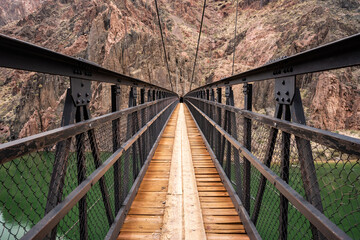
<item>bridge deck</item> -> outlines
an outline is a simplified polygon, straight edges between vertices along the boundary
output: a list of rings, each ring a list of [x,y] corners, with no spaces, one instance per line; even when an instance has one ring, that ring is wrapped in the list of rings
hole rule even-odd
[[[136,197],[126,218],[118,238],[119,239],[248,239],[240,219],[215,167],[196,126],[188,110],[184,104],[179,104],[170,119],[142,182]]]

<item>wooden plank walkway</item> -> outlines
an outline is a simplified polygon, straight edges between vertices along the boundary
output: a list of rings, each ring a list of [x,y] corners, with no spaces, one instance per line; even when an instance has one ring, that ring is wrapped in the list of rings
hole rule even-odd
[[[224,187],[197,128],[185,104],[179,104],[176,108],[167,125],[141,185],[120,232],[118,239],[239,239],[249,239],[245,232],[244,228],[231,200]]]
[[[240,239],[249,239],[246,233],[243,225],[236,211],[231,199],[224,186],[212,160],[207,150],[202,138],[196,125],[190,114],[189,110],[186,107],[185,112],[187,130],[191,148],[192,155],[192,159],[195,171],[197,185],[201,206],[203,218],[207,239],[211,240]]]

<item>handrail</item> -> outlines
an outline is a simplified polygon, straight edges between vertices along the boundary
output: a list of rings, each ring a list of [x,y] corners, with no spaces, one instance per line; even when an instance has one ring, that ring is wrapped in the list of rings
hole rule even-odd
[[[337,226],[315,207],[307,201],[288,184],[263,163],[239,142],[214,121],[210,118],[202,111],[189,101],[186,101],[197,111],[213,126],[219,131],[221,135],[225,137],[235,148],[239,150],[239,153],[248,159],[257,170],[277,189],[282,194],[316,227],[320,230],[322,234],[330,239],[351,239],[348,235]]]
[[[1,54],[0,61],[0,67],[10,68],[37,72],[72,77],[79,78],[92,81],[96,81],[142,87],[155,88],[166,92],[176,94],[166,89],[150,83],[106,69],[97,64],[87,60],[68,56],[30,43],[12,38],[2,34],[0,34],[0,50]]]
[[[163,109],[155,116],[149,121],[136,133],[128,140],[100,166],[87,178],[78,186],[60,203],[48,213],[32,228],[24,235],[22,239],[41,239],[45,237],[60,221],[76,204],[92,187],[92,186],[100,180],[104,175],[115,163],[122,154],[124,152],[131,147],[131,146],[136,140],[140,138],[143,133],[177,100],[174,100]]]
[[[360,65],[360,33],[349,37],[300,53],[294,55],[262,66],[248,71],[225,78],[215,82],[204,85],[193,90],[185,95],[204,89],[227,86],[270,79],[283,77],[328,70],[359,65]]]
[[[128,108],[112,113],[107,114],[85,121],[58,128],[34,135],[13,141],[6,143],[0,145],[0,164],[3,164],[24,155],[45,147],[50,146],[58,142],[95,128],[100,125],[111,121],[116,119],[124,115],[132,113],[166,100],[170,98],[165,98],[163,99],[157,100],[139,105],[135,107]]]
[[[243,115],[244,117],[258,121],[264,124],[278,129],[302,138],[315,142],[319,143],[346,153],[351,154],[359,155],[360,143],[360,139],[355,138],[319,129],[301,124],[296,123],[283,120],[269,116],[238,108],[228,105],[222,104],[207,100],[199,98],[191,97],[186,97],[188,98],[203,102],[217,107],[220,107],[229,111]]]

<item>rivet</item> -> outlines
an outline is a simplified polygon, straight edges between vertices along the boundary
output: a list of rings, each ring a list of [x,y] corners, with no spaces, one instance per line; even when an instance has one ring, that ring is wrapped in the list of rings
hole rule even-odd
[[[80,93],[78,93],[78,97],[81,97],[82,94]]]
[[[87,103],[90,103],[90,99],[87,99]]]
[[[287,92],[284,94],[289,95],[289,91],[285,91]]]
[[[82,103],[85,103],[85,99],[82,99]]]
[[[280,91],[279,92],[278,90],[277,95],[280,95]]]
[[[89,93],[86,93],[86,97],[90,96],[89,95]]]
[[[282,85],[285,85],[285,80],[283,80],[282,83]]]
[[[78,99],[77,102],[79,105],[81,103],[80,99]]]
[[[290,98],[287,98],[287,102],[290,102]]]
[[[281,101],[284,102],[284,98],[282,98]]]
[[[279,98],[276,98],[276,101],[279,101]]]

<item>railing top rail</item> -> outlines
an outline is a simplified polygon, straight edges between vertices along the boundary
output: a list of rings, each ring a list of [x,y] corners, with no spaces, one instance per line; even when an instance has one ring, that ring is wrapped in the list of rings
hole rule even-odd
[[[292,76],[308,73],[317,72],[352,66],[360,65],[360,33],[348,37],[322,46],[320,46],[288,57],[269,63],[257,68],[238,74],[205,85],[192,90],[188,94],[203,89],[235,85],[237,84],[264,80],[283,77]]]
[[[87,60],[68,56],[24,41],[18,40],[2,34],[0,34],[0,50],[1,54],[0,61],[0,67],[10,68],[44,73],[79,78],[92,81],[96,81],[114,83],[135,86],[153,88],[167,92],[172,93],[171,91],[162,87],[128,76],[104,68],[97,64]]]

